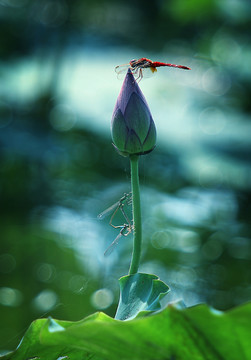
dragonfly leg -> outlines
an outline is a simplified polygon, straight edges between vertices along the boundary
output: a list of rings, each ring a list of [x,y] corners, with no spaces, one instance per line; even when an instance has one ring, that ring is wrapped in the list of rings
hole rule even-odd
[[[119,204],[118,206],[112,215],[110,220],[109,225],[116,229],[119,228],[124,228],[126,224],[122,225],[114,225],[112,222],[114,217],[119,209],[122,213],[124,217],[128,224],[127,224],[130,228],[131,226],[131,222],[129,218],[125,212],[123,208],[124,207],[124,203]]]
[[[120,226],[114,225],[112,223],[114,217],[119,209],[119,208],[123,207],[123,204],[119,203],[117,207],[113,213],[110,219],[109,224],[110,225],[114,228],[120,228]]]
[[[139,73],[139,79],[138,83],[141,81],[143,77],[143,73],[142,68],[140,68]]]
[[[107,249],[104,254],[104,256],[107,256],[111,254],[111,253],[118,243],[121,236],[128,236],[131,231],[131,226],[127,224],[125,224],[120,226],[121,228],[120,232],[119,233],[115,239],[110,245]]]
[[[123,231],[126,230],[126,232],[122,232],[124,233],[121,235],[126,236],[127,236],[132,232],[132,228],[130,225],[128,228],[128,226],[124,229],[122,229]]]
[[[138,77],[135,77],[135,81],[136,81],[140,82],[143,77],[143,73],[141,68],[139,67],[137,67],[134,72],[133,74]]]
[[[130,222],[129,218],[125,212],[125,211],[123,208],[125,204],[125,203],[129,205],[130,205],[131,198],[130,193],[128,194],[125,193],[123,197],[119,201],[117,206],[111,217],[109,224],[110,225],[114,228],[122,228],[124,225],[123,226],[119,225],[115,225],[112,223],[115,216],[118,210],[120,209],[125,219],[129,225],[127,226],[131,226],[131,222]]]
[[[123,215],[127,222],[129,228],[130,226],[131,228],[131,222],[128,216],[125,212],[123,208],[121,208],[121,211]]]

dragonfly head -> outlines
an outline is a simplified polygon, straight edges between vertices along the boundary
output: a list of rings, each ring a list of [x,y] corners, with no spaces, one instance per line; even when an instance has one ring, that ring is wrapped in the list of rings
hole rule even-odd
[[[130,64],[130,65],[132,68],[135,67],[136,63],[137,63],[137,59],[132,59],[129,64]]]

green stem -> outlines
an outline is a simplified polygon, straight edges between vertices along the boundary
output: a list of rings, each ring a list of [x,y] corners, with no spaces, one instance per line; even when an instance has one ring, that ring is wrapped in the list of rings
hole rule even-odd
[[[134,274],[138,272],[139,265],[141,252],[142,234],[141,212],[140,197],[139,181],[138,168],[138,164],[139,156],[130,156],[131,174],[131,186],[132,194],[133,222],[134,230],[133,249],[132,258],[130,267],[129,271],[129,275]]]

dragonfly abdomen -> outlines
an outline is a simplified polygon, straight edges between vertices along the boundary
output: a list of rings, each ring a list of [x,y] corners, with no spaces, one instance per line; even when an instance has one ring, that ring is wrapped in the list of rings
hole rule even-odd
[[[163,66],[172,67],[188,70],[192,70],[190,68],[186,66],[173,64],[169,63],[159,62],[154,62],[150,65],[153,67],[159,67]]]

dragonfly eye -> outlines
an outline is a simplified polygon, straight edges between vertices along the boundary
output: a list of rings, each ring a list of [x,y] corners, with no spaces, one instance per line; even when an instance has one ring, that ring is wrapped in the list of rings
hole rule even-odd
[[[136,59],[132,59],[130,62],[130,66],[133,66],[131,67],[135,66],[135,65],[137,61]]]

